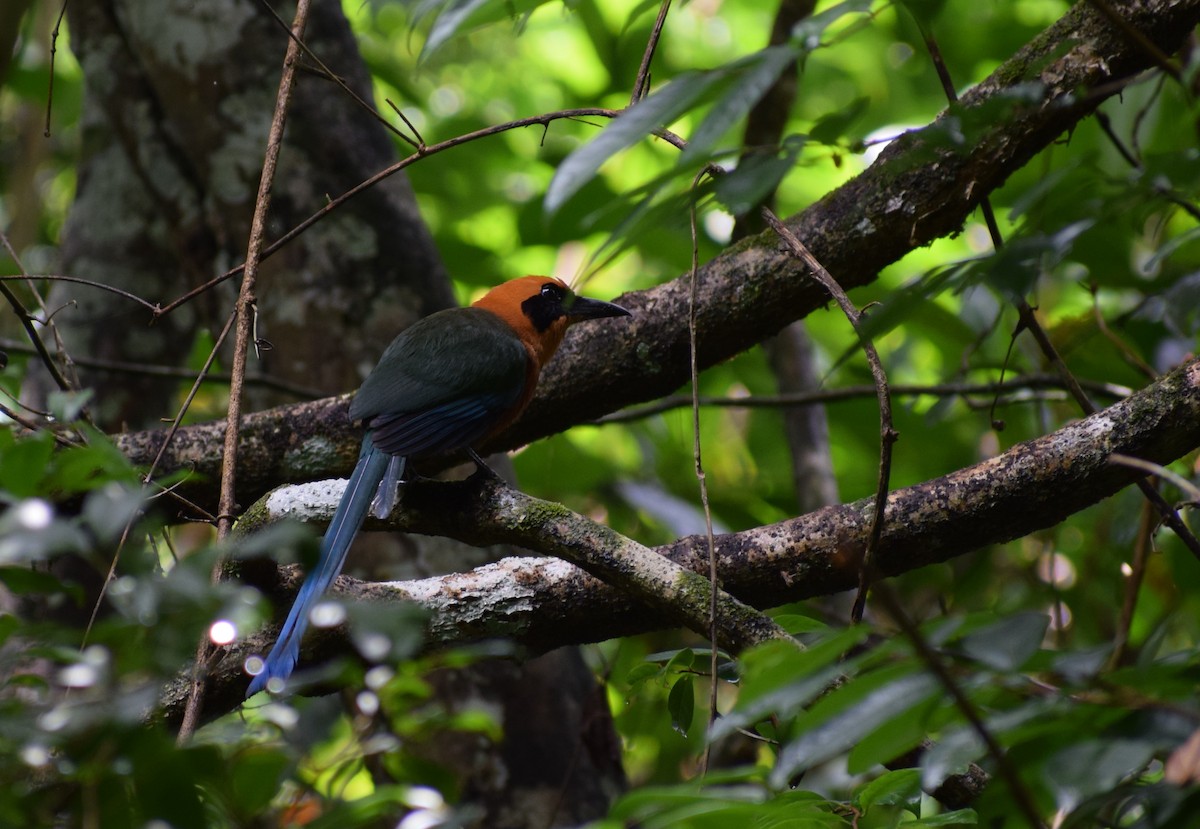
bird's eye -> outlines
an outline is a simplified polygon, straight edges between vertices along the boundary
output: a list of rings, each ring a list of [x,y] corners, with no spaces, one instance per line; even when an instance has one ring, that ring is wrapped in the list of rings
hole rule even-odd
[[[562,296],[562,290],[557,286],[549,283],[542,286],[540,292],[542,296],[548,299],[561,300]]]

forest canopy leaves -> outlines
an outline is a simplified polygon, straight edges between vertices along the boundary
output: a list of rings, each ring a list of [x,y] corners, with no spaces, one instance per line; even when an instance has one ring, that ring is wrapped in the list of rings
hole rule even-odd
[[[1200,324],[1200,171],[1195,94],[1085,2],[818,2],[814,14],[784,19],[803,3],[671,3],[643,91],[633,89],[661,3],[650,0],[347,0],[347,40],[332,41],[337,5],[314,8],[308,44],[393,124],[393,102],[428,143],[417,149],[375,125],[360,133],[329,76],[303,57],[268,225],[269,238],[404,156],[406,172],[339,206],[263,264],[256,318],[275,350],[252,359],[255,428],[243,420],[242,447],[266,433],[277,493],[290,494],[291,520],[261,528],[262,503],[230,506],[239,531],[218,544],[211,524],[218,500],[186,497],[224,447],[189,430],[172,474],[132,466],[108,433],[165,434],[229,318],[235,278],[164,316],[149,312],[241,261],[287,32],[250,2],[220,19],[193,2],[91,17],[101,6],[71,3],[56,42],[57,9],[37,3],[1,37],[15,57],[0,96],[0,254],[11,313],[0,322],[0,644],[0,825],[429,826],[528,818],[529,825],[696,827],[992,826],[1014,824],[1016,803],[1059,826],[1183,826],[1200,809],[1192,781],[1173,778],[1200,721],[1200,563],[1132,487],[1084,508],[1076,499],[1032,535],[977,549],[976,526],[939,541],[938,563],[915,568],[885,548],[888,582],[872,584],[861,622],[823,584],[854,585],[863,543],[819,530],[859,520],[879,482],[881,421],[862,340],[875,344],[891,384],[895,444],[888,488],[929,482],[916,509],[887,516],[899,529],[974,506],[944,495],[947,474],[1001,481],[1066,461],[1021,450],[1081,419],[1060,378],[1069,370],[1103,406],[1193,358]],[[476,566],[483,552],[449,576],[412,577],[448,560],[446,539],[397,542],[418,561],[355,553],[350,566],[387,584],[341,579],[305,643],[292,694],[243,703],[246,656],[263,649],[317,546],[320,495],[354,458],[343,408],[294,401],[351,390],[388,340],[415,316],[526,273],[554,274],[597,297],[626,296],[636,315],[621,332],[568,340],[545,375],[556,425],[511,458],[522,490],[706,569],[702,528],[761,534],[741,551],[802,601],[769,611],[795,637],[735,652],[671,627],[671,608],[647,609],[554,560]],[[832,304],[790,325],[825,298],[750,221],[769,197],[779,215],[837,261],[865,321],[856,333]],[[1200,3],[1110,2],[1190,79],[1194,57],[1180,50]],[[660,409],[610,418],[613,401],[589,402],[579,377],[615,378],[612,397],[664,377]],[[707,290],[695,413],[686,387],[692,258]],[[201,385],[183,424],[227,416],[228,374]],[[175,733],[193,677],[204,681],[203,725],[180,747]],[[445,693],[476,674],[510,682],[516,703]],[[587,642],[556,666],[538,686],[523,673],[542,648]],[[773,92],[794,82],[794,100],[771,129],[748,125]],[[1181,439],[1162,460],[1185,484],[1196,479],[1196,449]],[[63,378],[82,377],[82,390],[62,392],[28,339],[38,331]],[[1013,305],[1026,301],[1056,355],[1035,341]],[[146,304],[54,276],[63,273],[136,293]],[[302,440],[294,413],[319,411],[315,440]],[[231,55],[238,14],[261,25]],[[1098,477],[1115,475],[1102,453],[1078,462]],[[465,771],[439,750],[462,747],[477,765]],[[978,537],[1010,538],[1011,513]],[[429,243],[419,282],[401,275]],[[572,628],[571,611],[596,606],[596,618]],[[1072,71],[1101,82],[1057,89]],[[216,644],[214,660],[195,663],[199,642]],[[900,613],[877,600],[881,586],[896,594]]]

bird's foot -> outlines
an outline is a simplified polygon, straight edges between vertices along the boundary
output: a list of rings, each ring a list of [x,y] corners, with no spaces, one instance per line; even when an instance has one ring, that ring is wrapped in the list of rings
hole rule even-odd
[[[468,449],[467,452],[470,458],[476,465],[476,471],[469,477],[474,477],[478,475],[497,481],[503,481],[500,475],[493,470],[484,460],[479,454],[472,449]]]

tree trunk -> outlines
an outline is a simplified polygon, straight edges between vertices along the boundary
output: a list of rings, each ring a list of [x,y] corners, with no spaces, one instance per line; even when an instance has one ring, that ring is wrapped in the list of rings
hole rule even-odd
[[[83,149],[76,199],[64,234],[64,271],[165,304],[242,262],[288,32],[254,0],[209,4],[172,0],[93,0],[69,5],[72,45],[86,76]],[[393,337],[412,321],[454,303],[453,291],[406,179],[398,174],[367,191],[264,262],[259,273],[257,335],[271,343],[256,371],[320,395],[354,389]],[[444,685],[518,715],[504,727],[521,738],[456,754],[451,737],[429,750],[434,759],[449,764],[490,825],[545,827],[551,809],[526,807],[555,785],[569,808],[557,809],[560,822],[578,823],[605,814],[609,797],[624,781],[617,757],[593,764],[579,747],[583,720],[614,738],[606,708],[593,706],[596,683],[576,651],[567,650],[526,665],[486,665],[444,681]],[[396,160],[385,128],[309,62],[303,63],[292,99],[268,223],[268,240],[275,239],[339,195]],[[229,280],[151,324],[147,310],[115,294],[60,284],[52,306],[73,301],[57,318],[69,352],[113,361],[178,366],[219,332],[231,309],[237,281]],[[143,427],[175,414],[178,381],[154,376],[79,370],[83,386],[97,389],[93,413],[106,428]],[[363,100],[372,100],[370,80],[338,3],[315,3],[311,10],[305,41]],[[428,560],[421,538],[380,545],[372,539],[373,566],[392,571],[397,552]],[[436,562],[442,571],[479,564],[479,550],[441,543]],[[250,411],[283,402],[280,392],[253,386],[246,406]],[[479,763],[507,769],[505,775],[479,776]],[[581,757],[575,774],[566,773],[563,757]],[[26,393],[44,396],[45,380],[34,382]],[[280,15],[289,22],[294,10],[280,3]],[[530,709],[530,699],[558,706]]]

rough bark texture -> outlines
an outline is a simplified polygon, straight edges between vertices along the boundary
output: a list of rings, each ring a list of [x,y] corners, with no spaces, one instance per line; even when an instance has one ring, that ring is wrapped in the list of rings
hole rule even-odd
[[[198,4],[184,1],[100,0],[70,4],[71,45],[84,70],[83,155],[76,198],[64,234],[64,267],[69,273],[123,288],[152,301],[168,301],[242,260],[287,34],[259,3],[237,0]],[[310,387],[336,391],[354,387],[392,337],[410,321],[454,302],[446,276],[405,177],[395,176],[262,265],[258,333],[276,346],[265,358],[267,373]],[[324,77],[305,71],[298,79],[275,188],[268,235],[278,235],[323,205],[327,194],[342,192],[395,159],[384,129]],[[66,285],[55,292],[79,303],[57,316],[72,352],[108,359],[178,365],[191,350],[197,330],[219,331],[237,287],[231,282],[149,326],[146,312],[111,294]],[[97,401],[101,421],[116,426],[144,424],[171,410],[175,381],[81,372],[84,385],[104,387]],[[370,98],[370,83],[350,31],[336,3],[314,4],[308,42],[361,95]],[[251,400],[258,408],[280,400],[260,393]]]
[[[85,76],[84,151],[77,194],[64,239],[65,270],[165,303],[242,261],[287,33],[258,1],[90,0],[69,4],[72,43]],[[409,323],[454,302],[449,281],[406,179],[399,174],[366,192],[262,264],[258,277],[258,335],[274,345],[254,368],[267,375],[330,394],[356,387],[393,337]],[[301,70],[292,99],[266,236],[276,238],[340,194],[396,160],[388,132],[327,77]],[[537,778],[564,772],[563,767],[544,768],[546,759],[509,744],[478,746],[467,756],[447,737],[427,747],[427,758],[456,766],[454,774],[473,781],[469,793],[492,825],[533,826],[513,815],[548,815],[559,797],[572,805],[559,816],[573,825],[606,813],[607,799],[623,780],[618,757],[583,757],[574,776],[562,777],[556,789]],[[119,297],[70,286],[57,292],[79,302],[56,317],[72,352],[105,359],[178,365],[190,354],[198,331],[219,331],[238,286],[230,281],[148,326],[147,316]],[[447,693],[457,690],[506,710],[524,710],[522,736],[555,758],[576,751],[580,734],[563,728],[563,718],[592,704],[591,673],[575,651],[566,650],[520,669],[508,663],[445,681]],[[143,426],[173,412],[178,381],[81,370],[83,385],[103,388],[97,415],[110,427]],[[268,425],[262,451],[302,476],[315,464],[353,465],[357,447],[321,438],[324,433],[346,435],[344,405],[311,419],[315,440],[298,446],[283,419]],[[366,100],[372,100],[371,83],[338,2],[312,4],[306,39],[312,50]],[[398,546],[421,576],[445,570],[421,569],[432,560],[441,568],[468,568],[488,558],[488,553],[442,540],[401,540]],[[203,429],[176,442],[174,463],[195,461],[215,487],[221,457],[204,444],[214,433]],[[395,543],[368,543],[374,575],[399,573]],[[252,471],[262,463],[247,441],[238,472],[257,488],[270,482]],[[280,395],[259,391],[248,395],[250,409],[279,403]],[[472,776],[481,762],[504,773]],[[592,728],[612,728],[609,719],[592,717]],[[281,2],[279,13],[289,21],[293,11]],[[535,708],[526,697],[554,704]]]
[[[1021,105],[1009,119],[989,117],[987,130],[971,136],[957,152],[923,144],[920,130],[893,143],[867,171],[788,221],[789,226],[846,289],[872,282],[881,268],[934,239],[958,231],[981,198],[1120,88],[1122,83],[1151,65],[1151,60],[1082,2],[964,97],[961,105],[974,110],[1005,100],[1030,83],[1042,84],[1040,103]],[[679,387],[688,377],[688,278],[680,278],[658,287],[619,298],[636,315],[615,325],[602,321],[572,330],[542,377],[538,395],[520,421],[486,448],[490,451],[514,447],[634,403],[654,399]],[[706,367],[735,355],[826,303],[828,297],[768,235],[740,243],[701,269],[698,302],[699,361]],[[358,437],[341,416],[346,400],[338,398],[249,418],[239,479],[241,501],[249,504],[274,484],[346,474]],[[1174,52],[1200,19],[1200,0],[1154,0],[1113,4],[1164,52]],[[167,456],[168,467],[211,472],[218,460],[217,444],[208,440],[209,425],[201,425]],[[147,463],[161,442],[161,433],[122,435],[120,446],[138,463]],[[208,503],[212,493],[201,483],[187,491],[196,499]]]
[[[895,575],[1055,525],[1068,516],[1121,490],[1136,476],[1127,468],[1109,463],[1114,452],[1165,464],[1200,445],[1200,360],[1192,361],[1123,402],[974,466],[891,493],[877,565],[886,574]],[[411,582],[365,584],[342,577],[336,588],[345,596],[364,600],[417,602],[432,612],[428,638],[433,645],[505,638],[529,653],[542,653],[566,644],[596,641],[671,626],[675,617],[668,609],[635,602],[628,595],[557,559],[509,558],[470,572]],[[872,504],[863,500],[716,539],[721,582],[729,592],[751,605],[765,607],[854,588],[857,584],[856,560],[865,541]],[[473,543],[514,542],[535,552],[554,552],[557,540],[521,529],[520,509],[506,510],[501,502],[514,496],[488,479],[477,477],[458,483],[419,483],[407,487],[389,526],[453,537]],[[247,519],[252,522],[277,520],[285,515],[319,521],[331,516],[341,486],[323,483],[296,487],[263,500]],[[237,644],[214,671],[207,715],[216,716],[239,704],[247,680],[240,667],[245,657],[264,648],[262,636]],[[656,551],[695,572],[707,572],[707,553],[703,537],[687,537]],[[342,632],[332,631],[306,641],[305,656],[316,660],[346,655],[348,645]],[[287,596],[298,588],[299,577],[292,567],[282,582],[267,588]],[[167,696],[167,717],[178,717],[181,696],[173,689]],[[589,522],[579,517],[579,532],[586,533]]]

